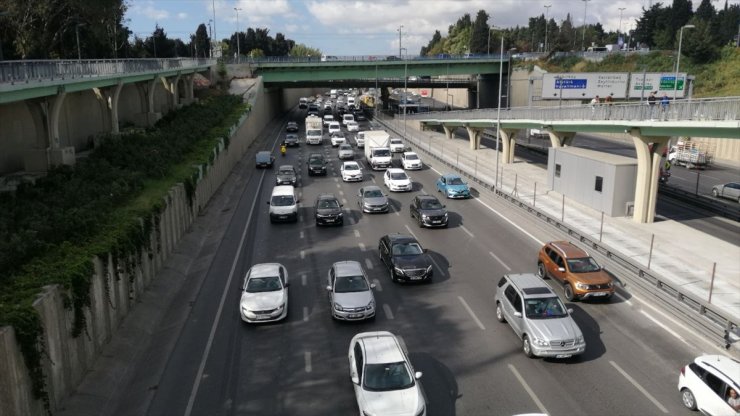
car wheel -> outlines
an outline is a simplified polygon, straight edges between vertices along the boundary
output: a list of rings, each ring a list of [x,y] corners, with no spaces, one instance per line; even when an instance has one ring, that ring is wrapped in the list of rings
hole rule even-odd
[[[567,300],[571,302],[575,301],[576,297],[573,290],[572,285],[568,283],[567,282],[564,286],[564,295],[566,299]]]
[[[697,410],[697,407],[695,398],[693,394],[690,389],[686,388],[684,388],[681,393],[682,393],[682,401],[685,407],[693,411]]]
[[[531,347],[530,342],[527,335],[524,335],[522,342],[522,347],[524,354],[529,358],[533,358],[534,356]]]
[[[543,263],[542,262],[538,262],[537,269],[537,274],[540,278],[545,279],[547,278],[547,272],[545,267]]]
[[[504,323],[506,322],[506,320],[503,314],[502,308],[500,303],[497,303],[496,308],[496,317],[499,322]]]

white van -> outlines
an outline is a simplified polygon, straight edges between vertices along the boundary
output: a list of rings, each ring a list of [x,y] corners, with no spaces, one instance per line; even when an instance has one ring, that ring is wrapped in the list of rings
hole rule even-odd
[[[328,127],[330,123],[334,121],[334,118],[332,114],[325,114],[323,117],[323,125],[324,127]]]
[[[353,114],[347,113],[343,115],[342,119],[342,123],[346,126],[348,122],[353,121],[355,121],[354,116]]]
[[[298,218],[297,212],[297,203],[299,202],[296,196],[294,187],[290,185],[280,185],[274,187],[270,199],[267,203],[269,206],[270,223],[281,222],[297,222]]]

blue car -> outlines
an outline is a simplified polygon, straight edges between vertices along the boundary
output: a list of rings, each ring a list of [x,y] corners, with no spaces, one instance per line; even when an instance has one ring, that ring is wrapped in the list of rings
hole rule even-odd
[[[437,180],[436,185],[438,192],[442,192],[447,198],[470,198],[471,196],[469,187],[458,174],[444,174]]]

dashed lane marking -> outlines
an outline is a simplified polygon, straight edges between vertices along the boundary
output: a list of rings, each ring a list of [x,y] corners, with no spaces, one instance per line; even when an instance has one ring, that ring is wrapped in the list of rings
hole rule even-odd
[[[460,296],[458,296],[458,298],[464,307],[470,315],[476,324],[480,329],[485,330],[485,327],[475,314],[473,311],[464,299]]]
[[[492,252],[489,252],[489,254],[509,271],[511,271],[511,268],[506,264],[497,256]]]

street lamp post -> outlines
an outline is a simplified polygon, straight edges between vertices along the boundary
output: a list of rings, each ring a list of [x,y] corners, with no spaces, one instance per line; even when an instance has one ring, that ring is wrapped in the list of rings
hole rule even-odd
[[[586,27],[587,7],[587,3],[592,0],[582,0],[584,3],[584,14],[583,23],[582,40],[581,51],[583,52],[585,49],[585,35]]]
[[[619,34],[621,33],[622,15],[623,11],[627,8],[621,7],[617,9],[621,12],[620,13],[619,24],[617,34],[619,39]]]
[[[239,25],[239,12],[243,9],[239,8],[236,8],[235,6],[234,10],[236,11],[236,27],[237,47],[237,57],[239,60],[240,56],[240,46]]]
[[[499,152],[500,130],[500,112],[501,108],[502,88],[502,75],[503,59],[504,39],[504,35],[502,31],[501,36],[501,41],[499,61],[499,79],[498,94],[497,117],[496,142],[496,167],[495,184],[495,188],[498,189],[499,163]]]
[[[545,24],[545,38],[544,51],[547,52],[548,50],[548,22],[549,8],[553,6],[551,4],[549,5],[543,5],[546,9]]]
[[[212,40],[217,39],[216,22],[216,17],[215,0],[212,0],[213,19],[213,36]],[[212,57],[213,57],[215,50],[215,46],[212,46]]]
[[[680,61],[681,53],[682,42],[683,30],[687,28],[695,28],[695,25],[685,25],[681,28],[680,33],[678,50],[676,63],[674,83],[674,92],[673,101],[675,101],[677,95],[678,77]]]
[[[399,58],[401,57],[402,43],[402,28],[405,26],[401,25],[400,25],[398,29],[399,35]]]
[[[208,28],[209,26],[209,48],[210,58],[213,58],[213,36],[212,27],[211,25],[213,21],[212,19],[209,19]]]

